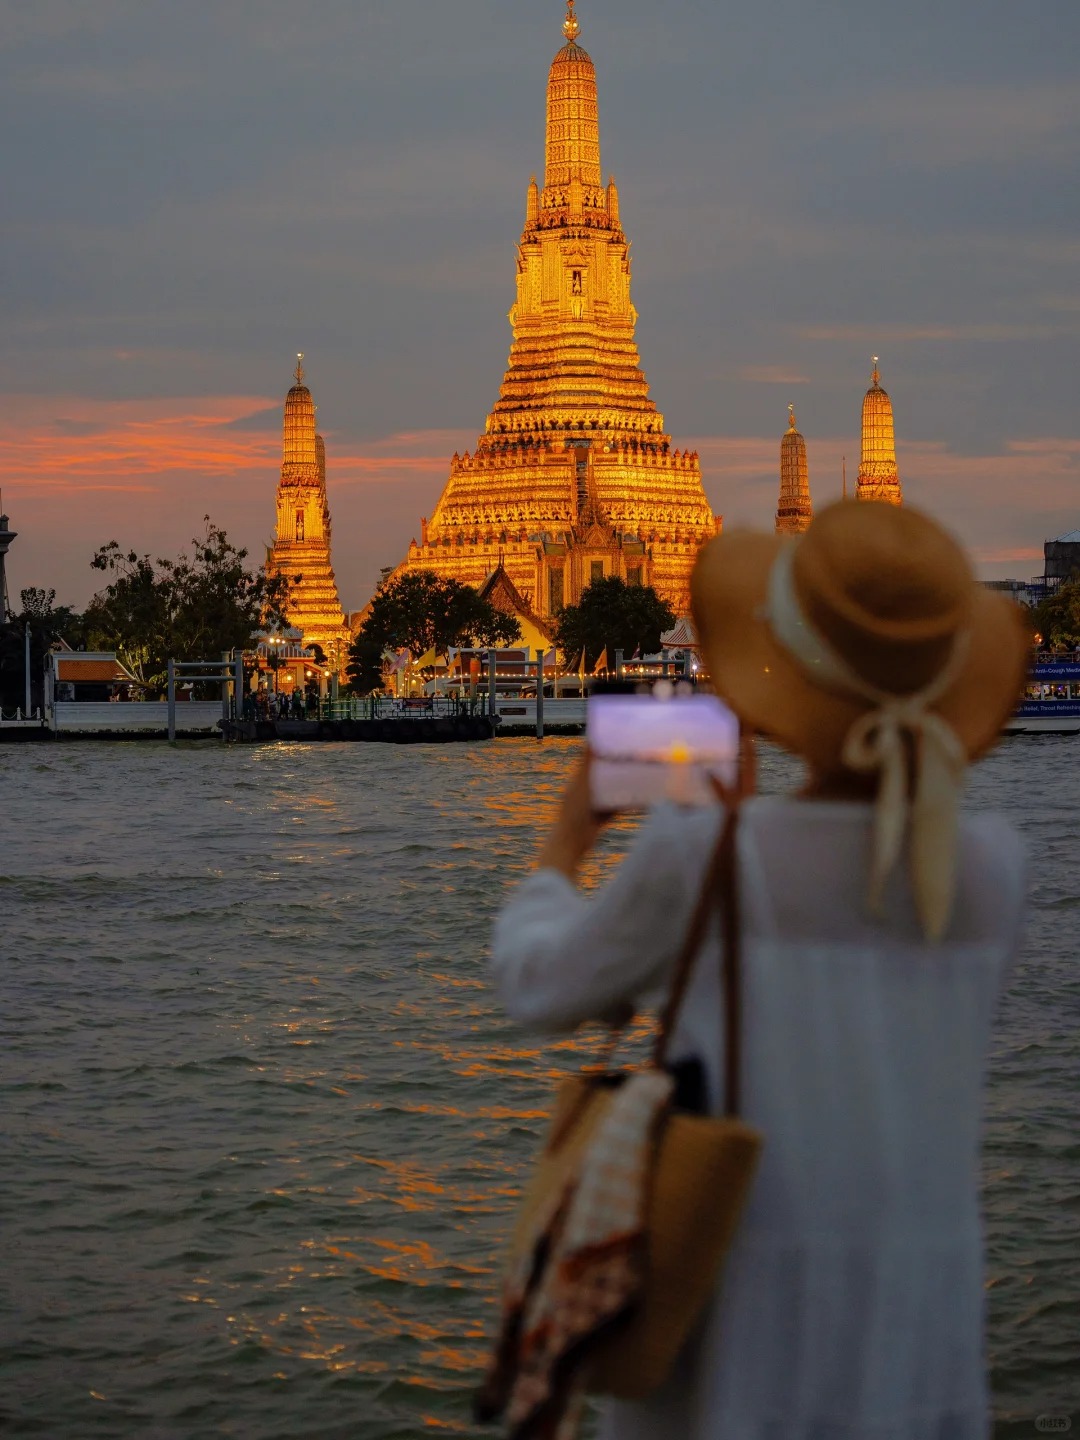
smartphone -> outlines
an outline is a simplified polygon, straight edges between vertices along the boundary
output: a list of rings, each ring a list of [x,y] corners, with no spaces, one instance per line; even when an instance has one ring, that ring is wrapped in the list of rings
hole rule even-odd
[[[640,810],[665,800],[685,805],[715,804],[716,794],[709,777],[714,774],[731,786],[737,781],[739,750],[739,722],[733,712],[715,695],[694,691],[684,694],[669,681],[659,681],[651,687],[637,687],[638,693],[591,692],[587,712],[587,739],[590,750],[591,802],[597,811]]]

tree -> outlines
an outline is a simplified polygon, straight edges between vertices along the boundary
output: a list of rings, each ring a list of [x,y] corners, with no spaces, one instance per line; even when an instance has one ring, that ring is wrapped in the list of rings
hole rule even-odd
[[[356,639],[350,650],[347,667],[347,687],[351,692],[360,696],[366,696],[381,688],[383,681],[383,646],[378,642],[361,638]]]
[[[1065,646],[1071,649],[1080,641],[1080,576],[1075,576],[1061,585],[1035,608],[1032,616],[1035,632],[1042,635],[1043,649]]]
[[[8,624],[0,628],[0,706],[8,710],[23,706],[25,694],[25,633],[30,630],[31,666],[31,709],[43,704],[42,692],[45,657],[57,640],[62,639],[74,648],[85,643],[84,618],[68,607],[55,607],[55,591],[30,586],[20,592],[21,613],[11,616]]]
[[[258,627],[287,625],[285,611],[291,582],[287,577],[268,577],[264,569],[251,570],[245,563],[248,552],[232,545],[224,532],[205,517],[205,535],[192,540],[190,550],[173,561],[122,551],[115,540],[98,549],[91,566],[115,577],[93,598],[84,618],[87,634],[98,646],[116,650],[126,665],[152,690],[164,690],[168,660],[218,659],[223,651],[246,648]]]
[[[509,645],[520,639],[521,631],[517,620],[481,598],[475,589],[452,579],[444,579],[429,571],[416,571],[379,586],[369,612],[350,653],[350,666],[362,641],[377,644],[381,651],[407,648],[415,659],[432,650],[443,654],[451,646],[488,646]]]
[[[638,648],[642,654],[659,651],[661,634],[675,625],[675,610],[650,586],[627,585],[620,577],[612,576],[594,581],[583,590],[578,604],[564,607],[557,613],[554,641],[570,663],[585,651],[585,665],[591,669],[605,648],[613,665],[615,650],[622,650],[627,658]]]

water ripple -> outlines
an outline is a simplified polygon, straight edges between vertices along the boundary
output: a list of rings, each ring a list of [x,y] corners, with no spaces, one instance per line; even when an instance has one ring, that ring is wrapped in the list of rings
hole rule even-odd
[[[484,953],[490,919],[506,886],[524,869],[577,749],[571,741],[470,747],[270,746],[250,750],[145,744],[1,750],[7,840],[0,883],[6,939],[0,1036],[0,1220],[5,1248],[0,1307],[0,1432],[17,1437],[241,1437],[245,1440],[413,1440],[420,1432],[475,1437],[467,1406],[492,1316],[497,1256],[547,1113],[553,1081],[590,1051],[588,1035],[544,1045],[519,1033],[500,1016],[487,985]],[[991,1364],[1002,1437],[1031,1435],[1035,1415],[1076,1411],[1075,1344],[1080,1303],[1074,1241],[1080,1197],[1077,1087],[1080,981],[1074,963],[1077,744],[1046,737],[1009,743],[973,776],[970,804],[1006,810],[1027,835],[1033,859],[1030,936],[994,1037],[985,1150]],[[607,836],[588,873],[596,881],[619,855],[634,827],[624,821]],[[792,783],[793,764],[768,755],[765,788]]]

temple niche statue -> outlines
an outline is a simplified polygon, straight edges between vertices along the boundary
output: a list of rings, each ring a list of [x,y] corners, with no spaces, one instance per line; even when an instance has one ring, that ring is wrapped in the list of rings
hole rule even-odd
[[[332,668],[339,671],[344,665],[351,636],[343,614],[331,561],[331,525],[326,489],[326,466],[324,438],[316,433],[316,406],[304,381],[303,356],[298,355],[294,384],[285,398],[283,434],[283,460],[277,494],[276,540],[267,550],[266,571],[271,575],[286,575],[294,580],[287,612],[290,624],[302,631],[304,645],[319,644]]]
[[[683,615],[689,608],[689,575],[700,545],[720,529],[702,489],[698,454],[673,448],[641,368],[634,334],[637,315],[631,300],[629,246],[621,225],[615,181],[602,182],[595,68],[577,41],[580,25],[570,1],[564,27],[566,42],[553,59],[547,86],[546,166],[543,189],[533,177],[527,189],[525,226],[517,252],[517,295],[509,316],[514,336],[501,391],[473,453],[454,454],[447,486],[395,574],[424,568],[478,587],[498,569],[529,613],[541,621],[577,598],[590,581],[613,574],[632,584],[651,584]]]

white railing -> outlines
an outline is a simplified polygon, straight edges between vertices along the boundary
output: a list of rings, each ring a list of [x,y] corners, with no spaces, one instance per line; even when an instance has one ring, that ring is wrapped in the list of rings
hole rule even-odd
[[[9,726],[28,726],[32,727],[42,725],[40,711],[36,708],[32,715],[24,715],[21,707],[8,714],[0,710],[0,725]]]
[[[578,698],[556,700],[545,697],[543,704],[543,717],[545,726],[568,725],[584,725],[586,720],[587,701]],[[525,726],[534,726],[536,722],[536,698],[523,699],[500,698],[495,701],[495,708],[504,725]]]
[[[57,731],[74,732],[168,731],[168,702],[138,702],[56,702],[53,707],[54,727]],[[222,703],[218,700],[210,702],[186,702],[176,705],[176,729],[182,733],[220,734]]]

